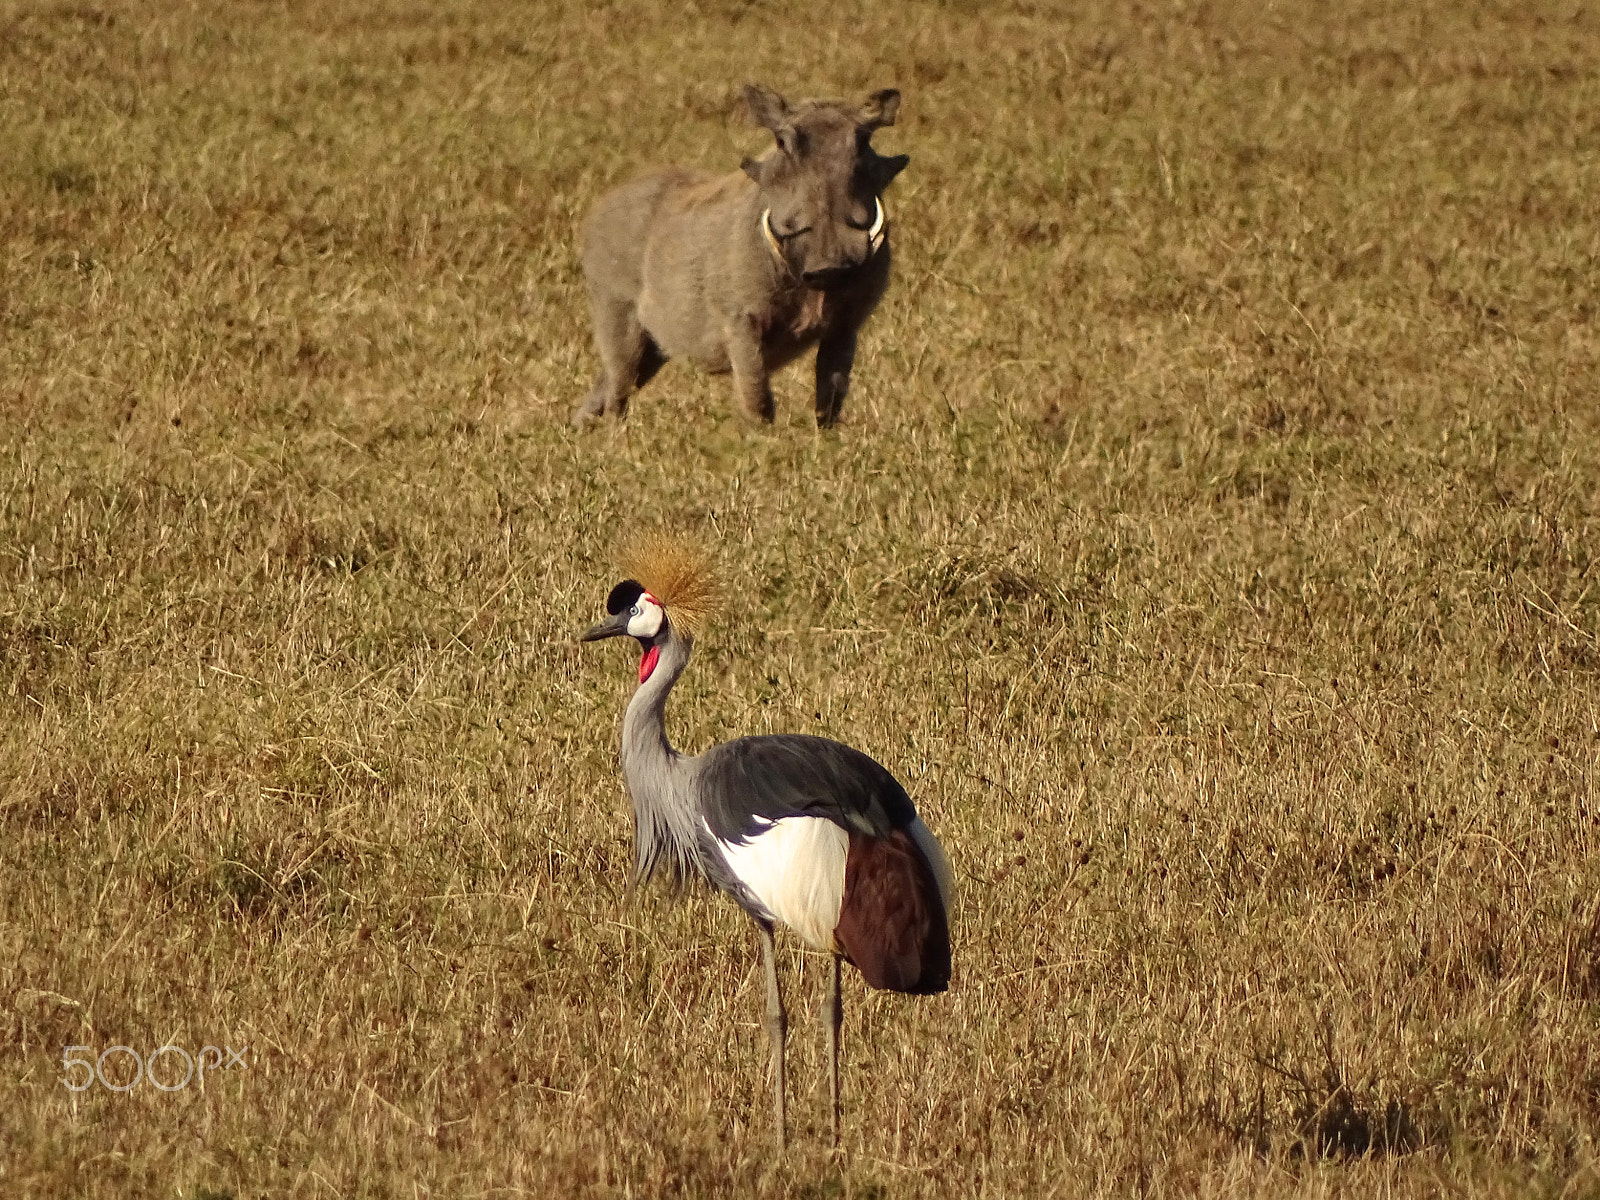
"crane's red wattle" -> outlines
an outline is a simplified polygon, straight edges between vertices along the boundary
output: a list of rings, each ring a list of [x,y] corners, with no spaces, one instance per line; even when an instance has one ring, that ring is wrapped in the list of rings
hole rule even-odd
[[[642,685],[649,677],[656,665],[659,656],[660,648],[656,645],[651,645],[646,649],[640,662],[639,675],[639,681]]]

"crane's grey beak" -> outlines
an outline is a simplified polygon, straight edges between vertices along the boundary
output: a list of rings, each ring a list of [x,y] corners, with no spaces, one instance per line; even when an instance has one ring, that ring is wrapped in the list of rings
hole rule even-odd
[[[626,610],[613,615],[591,627],[579,636],[581,642],[591,642],[613,637],[626,635],[631,614]]]

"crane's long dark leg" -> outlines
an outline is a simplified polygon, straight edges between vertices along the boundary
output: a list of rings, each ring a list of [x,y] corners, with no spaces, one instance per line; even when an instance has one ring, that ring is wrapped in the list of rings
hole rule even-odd
[[[767,984],[766,1028],[771,1047],[777,1145],[781,1151],[786,1145],[784,1047],[786,1033],[786,1019],[777,974],[773,931],[770,925],[759,922]]]
[[[839,955],[831,955],[830,984],[825,1002],[828,1025],[829,1079],[830,1091],[832,1144],[836,1150],[840,1143],[840,1114],[839,1059],[843,1013],[840,985],[841,968]]]

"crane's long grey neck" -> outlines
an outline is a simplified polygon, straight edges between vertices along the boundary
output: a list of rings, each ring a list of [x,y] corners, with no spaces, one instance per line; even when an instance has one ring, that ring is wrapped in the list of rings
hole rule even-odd
[[[670,626],[666,642],[661,645],[657,664],[647,680],[638,687],[626,710],[622,732],[622,766],[636,816],[636,877],[642,881],[664,865],[676,882],[707,873],[702,847],[704,834],[691,793],[687,760],[669,745],[664,718],[667,696],[688,663],[693,641]]]

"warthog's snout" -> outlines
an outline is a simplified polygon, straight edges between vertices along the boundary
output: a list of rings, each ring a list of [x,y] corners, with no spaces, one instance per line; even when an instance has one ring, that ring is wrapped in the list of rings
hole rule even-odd
[[[891,259],[882,193],[907,162],[906,156],[883,157],[870,146],[873,131],[894,123],[900,95],[891,89],[875,93],[860,107],[833,100],[804,100],[792,105],[770,89],[748,84],[744,95],[754,121],[772,132],[775,145],[765,156],[743,162],[742,171],[720,177],[679,167],[653,171],[601,198],[587,224],[583,257],[603,372],[573,419],[581,424],[605,414],[623,416],[629,395],[672,357],[684,357],[714,371],[730,371],[745,412],[764,421],[774,417],[769,373],[816,346],[816,415],[820,427],[835,423],[848,388],[858,333],[887,287]]]
[[[840,265],[809,269],[802,274],[801,278],[806,285],[823,290],[832,290],[848,282],[862,263],[853,262]]]

